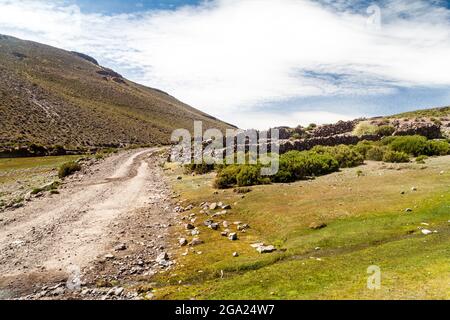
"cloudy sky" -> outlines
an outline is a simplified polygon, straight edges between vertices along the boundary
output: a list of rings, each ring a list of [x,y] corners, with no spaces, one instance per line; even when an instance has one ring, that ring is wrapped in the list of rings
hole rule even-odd
[[[93,55],[103,65],[114,68],[131,80],[167,91],[186,103],[243,128],[266,128],[272,126],[331,122],[363,116],[382,115],[435,106],[450,105],[450,9],[447,1],[433,0],[385,0],[381,1],[335,0],[224,0],[201,1],[193,0],[54,0],[0,0],[0,33],[7,34]]]

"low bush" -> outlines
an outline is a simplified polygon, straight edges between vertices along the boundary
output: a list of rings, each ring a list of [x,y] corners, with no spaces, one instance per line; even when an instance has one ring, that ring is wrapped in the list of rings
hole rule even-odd
[[[370,122],[364,121],[357,124],[353,132],[353,134],[360,137],[366,135],[376,134],[377,132],[378,127],[369,123]]]
[[[364,164],[364,156],[356,150],[356,148],[345,145],[338,145],[340,146],[330,147],[317,146],[311,150],[321,154],[330,154],[333,158],[337,160],[340,168],[349,168],[358,166]]]
[[[185,166],[184,169],[185,173],[188,174],[194,173],[197,174],[206,174],[212,172],[215,168],[214,164],[208,164],[205,162],[201,163],[203,164],[190,164]]]
[[[59,168],[58,177],[62,179],[65,177],[69,176],[81,170],[81,165],[75,162],[69,162],[64,164]]]
[[[404,136],[383,138],[382,142],[383,144],[389,146],[392,150],[406,153],[413,156],[417,157],[421,155],[434,156],[440,156],[449,154],[450,150],[450,146],[448,142],[444,140],[427,140],[427,138],[422,136],[417,135],[415,136]]]
[[[388,150],[388,148],[383,146],[373,146],[367,151],[366,155],[366,159],[368,160],[377,161],[383,161],[384,156],[385,154]]]
[[[427,141],[423,153],[424,155],[433,156],[439,156],[448,155],[450,152],[450,145],[447,141],[441,140],[430,140],[432,141]]]
[[[387,145],[394,151],[403,152],[414,156],[418,156],[424,154],[427,143],[427,138],[422,136],[417,135],[415,136],[405,136],[391,137],[383,139],[383,144]]]
[[[270,183],[270,179],[268,178],[263,178],[261,175],[261,167],[256,165],[246,165],[242,166],[239,172],[236,176],[236,182],[239,187],[242,187],[262,184],[266,184]]]
[[[421,156],[420,156],[416,158],[416,162],[420,164],[425,164],[425,160],[429,159],[428,158],[428,156],[423,155]]]
[[[358,143],[358,144],[354,146],[354,150],[359,153],[366,159],[367,153],[374,145],[374,142],[373,142],[365,140]]]
[[[304,179],[308,177],[318,176],[338,171],[339,169],[339,162],[328,153],[318,153],[314,151],[306,151],[302,152],[298,151],[292,151],[285,154],[280,157],[280,164],[279,171],[276,175],[272,177],[272,181],[277,182],[291,182]]]
[[[410,161],[409,155],[403,152],[388,150],[384,155],[382,160],[385,162],[396,163],[406,163]]]
[[[239,173],[241,169],[239,165],[232,165],[221,168],[218,172],[214,184],[216,188],[220,189],[224,189],[235,186],[237,183],[237,178],[236,178]]]
[[[376,130],[376,134],[380,135],[381,136],[392,136],[394,134],[395,130],[395,128],[393,126],[389,125],[385,125],[378,127]]]

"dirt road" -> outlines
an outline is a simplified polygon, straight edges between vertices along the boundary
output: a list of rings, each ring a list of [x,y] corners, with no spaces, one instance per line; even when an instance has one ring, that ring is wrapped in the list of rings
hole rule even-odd
[[[127,258],[138,252],[145,252],[147,262],[139,262],[142,268],[139,273],[145,272],[152,274],[151,265],[146,267],[142,264],[150,263],[165,247],[167,231],[174,216],[170,206],[171,192],[164,180],[157,149],[146,149],[126,152],[110,157],[67,180],[58,194],[34,200],[24,207],[13,212],[14,218],[11,222],[0,227],[0,298],[10,298],[37,293],[44,284],[58,283],[67,279],[74,270],[79,270],[82,274],[97,270],[94,262],[99,260],[104,264],[105,260],[115,259],[113,246],[122,245],[121,251],[127,250]],[[146,241],[145,236],[139,235],[140,242],[136,239],[138,231],[143,228],[151,229],[157,225],[158,234],[145,233],[151,237]]]

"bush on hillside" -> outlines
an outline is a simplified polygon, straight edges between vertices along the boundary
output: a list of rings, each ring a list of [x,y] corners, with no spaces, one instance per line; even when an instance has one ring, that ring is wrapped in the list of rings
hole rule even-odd
[[[416,162],[420,164],[425,164],[425,160],[429,159],[428,158],[428,156],[423,155],[421,156],[420,156],[416,158]]]
[[[357,145],[354,146],[354,150],[360,154],[366,159],[367,153],[374,145],[374,142],[363,140],[364,141],[360,141]]]
[[[441,140],[430,140],[432,141],[428,141],[426,145],[423,153],[424,155],[433,156],[441,156],[450,154],[450,145],[447,141]]]
[[[81,170],[81,165],[75,162],[69,162],[64,164],[59,168],[58,177],[62,179],[65,177],[72,175],[72,174]]]
[[[373,146],[367,151],[366,155],[366,159],[368,160],[377,161],[383,161],[384,156],[388,149],[387,147],[379,146]]]
[[[349,168],[358,166],[364,163],[364,156],[360,153],[353,147],[345,145],[341,145],[333,147],[316,146],[311,150],[320,154],[330,154],[333,158],[337,160],[340,168]]]
[[[314,151],[306,151],[302,152],[298,151],[292,151],[285,154],[280,157],[280,165],[279,172],[271,178],[275,182],[291,182],[304,179],[313,176],[318,176],[338,171],[339,169],[339,162],[328,153],[321,154]]]
[[[239,187],[243,187],[262,184],[266,184],[270,183],[270,179],[268,178],[263,178],[261,175],[261,167],[256,165],[246,165],[242,166],[239,172],[236,176],[236,182]]]
[[[409,155],[403,152],[400,152],[389,150],[384,154],[383,159],[384,162],[395,163],[406,163],[410,161]]]
[[[215,168],[214,164],[208,164],[205,162],[201,163],[203,164],[196,164],[192,163],[192,164],[185,165],[184,170],[185,173],[188,174],[193,174],[191,173],[200,174],[198,175],[206,174],[212,172]]]
[[[376,134],[377,132],[378,127],[369,123],[370,122],[364,121],[357,124],[353,132],[353,134],[360,137],[366,135]]]
[[[394,134],[395,130],[395,128],[393,126],[389,125],[385,125],[378,127],[376,130],[376,134],[380,135],[381,136],[392,136]]]
[[[444,140],[429,140],[425,137],[417,135],[413,136],[404,136],[383,138],[382,142],[383,144],[389,146],[392,150],[406,153],[413,156],[417,157],[421,155],[434,156],[440,156],[449,154],[450,150],[450,146],[448,142]]]
[[[240,170],[241,169],[239,165],[232,165],[221,168],[218,172],[214,184],[216,188],[220,189],[224,189],[232,187],[236,185],[237,183],[237,175],[239,174]]]
[[[382,143],[389,146],[393,151],[403,152],[417,157],[418,156],[424,154],[427,143],[427,138],[422,136],[417,135],[415,136],[405,136],[391,137],[383,139]]]

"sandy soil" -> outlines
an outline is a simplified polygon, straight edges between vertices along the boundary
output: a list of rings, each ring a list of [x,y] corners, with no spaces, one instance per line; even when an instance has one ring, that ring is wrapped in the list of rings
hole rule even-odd
[[[114,253],[112,248],[120,242],[134,243],[133,232],[129,233],[131,224],[135,231],[150,227],[143,222],[150,222],[154,225],[163,226],[168,229],[173,213],[170,207],[171,192],[164,180],[157,149],[141,149],[115,155],[92,167],[86,172],[74,176],[66,181],[59,194],[38,199],[13,212],[14,218],[0,228],[0,298],[13,298],[36,293],[44,284],[61,282],[68,278],[74,270],[81,270],[84,274],[97,269],[94,262],[108,254]],[[166,232],[159,233],[156,241],[149,241],[145,247],[145,253],[153,258],[163,250]]]

